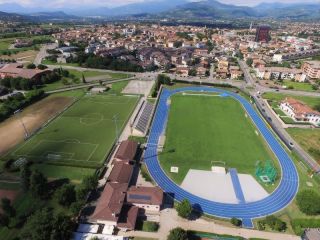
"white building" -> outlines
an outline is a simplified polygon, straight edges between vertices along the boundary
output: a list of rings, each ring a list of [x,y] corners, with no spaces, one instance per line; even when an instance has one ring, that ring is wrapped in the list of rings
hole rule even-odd
[[[298,122],[308,122],[316,126],[320,126],[320,114],[319,112],[312,109],[306,105],[292,98],[286,98],[285,100],[281,102],[280,107],[280,109],[294,120]]]

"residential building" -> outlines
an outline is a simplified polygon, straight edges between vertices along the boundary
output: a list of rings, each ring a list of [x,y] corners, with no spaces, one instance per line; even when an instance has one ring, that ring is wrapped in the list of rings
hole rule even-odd
[[[320,112],[316,111],[312,109],[308,106],[301,102],[295,99],[291,98],[286,98],[285,100],[281,102],[280,107],[281,110],[289,116],[296,121],[301,122],[308,122],[316,126],[320,126]]]
[[[320,61],[307,61],[303,63],[302,68],[303,72],[309,77],[307,78],[314,79],[320,79]]]

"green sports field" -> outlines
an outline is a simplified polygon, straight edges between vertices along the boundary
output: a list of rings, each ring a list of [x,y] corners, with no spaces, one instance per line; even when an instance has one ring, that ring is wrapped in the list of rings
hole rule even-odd
[[[117,123],[119,131],[123,128],[138,101],[138,97],[106,95],[87,95],[83,97],[70,108],[44,128],[28,141],[21,145],[14,151],[10,155],[16,158],[23,157],[38,162],[47,162],[49,161],[57,163],[66,164],[73,166],[96,167],[100,166],[109,152],[115,140],[116,132],[116,128],[112,117],[116,115],[118,119]]]
[[[275,157],[265,142],[257,131],[251,120],[247,118],[245,112],[239,103],[235,100],[231,98],[223,98],[216,96],[175,95],[171,99],[171,104],[169,112],[169,118],[166,131],[166,140],[164,150],[160,156],[160,162],[166,172],[177,184],[181,184],[189,169],[210,170],[212,165],[211,161],[221,161],[225,162],[227,168],[237,168],[239,173],[246,173],[254,175],[255,171],[255,165],[257,161],[275,160]],[[179,173],[170,173],[170,166],[175,166],[179,167]]]

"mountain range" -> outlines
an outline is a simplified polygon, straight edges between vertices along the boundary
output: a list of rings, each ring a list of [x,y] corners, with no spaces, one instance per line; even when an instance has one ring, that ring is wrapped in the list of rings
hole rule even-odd
[[[44,7],[39,7],[36,12],[33,8],[24,7],[15,3],[8,3],[0,4],[0,18],[5,17],[9,18],[11,12],[13,18],[24,18],[36,20],[53,20],[57,19],[70,20],[78,19],[82,17],[93,18],[114,18],[126,16],[141,16],[153,18],[188,19],[221,19],[244,18],[273,18],[302,20],[305,19],[320,19],[320,2],[316,3],[297,3],[293,4],[277,3],[262,3],[254,7],[242,6],[238,6],[230,4],[225,4],[215,0],[204,0],[200,1],[186,0],[153,0],[153,1],[134,3],[118,7],[111,8],[105,7],[91,7],[87,6],[77,7],[69,7],[58,9],[48,9]]]

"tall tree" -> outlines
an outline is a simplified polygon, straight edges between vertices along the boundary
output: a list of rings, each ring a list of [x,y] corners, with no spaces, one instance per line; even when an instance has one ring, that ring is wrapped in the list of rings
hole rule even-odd
[[[192,207],[188,199],[186,199],[182,200],[177,206],[176,209],[179,216],[183,218],[189,218],[190,215],[192,211]]]
[[[56,191],[55,196],[57,200],[59,203],[60,204],[64,206],[70,206],[70,204],[76,201],[76,195],[75,188],[73,185],[69,184],[65,184]]]
[[[47,181],[47,179],[43,174],[36,170],[32,173],[30,181],[30,189],[33,195],[37,197],[44,197],[46,193]]]
[[[167,240],[187,240],[188,238],[187,232],[183,229],[179,227],[175,228],[171,230],[170,230],[169,234],[167,238]]]
[[[11,200],[7,198],[2,198],[1,201],[1,207],[3,211],[7,216],[12,217],[15,215],[15,210],[11,204]]]
[[[26,164],[24,164],[20,169],[20,179],[21,189],[25,192],[27,192],[29,190],[30,184],[30,180],[31,172],[29,166]]]
[[[82,72],[82,82],[85,83],[86,83],[86,80],[84,74]]]

